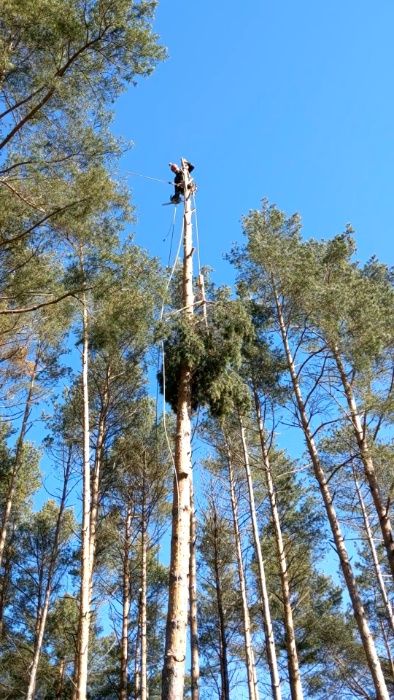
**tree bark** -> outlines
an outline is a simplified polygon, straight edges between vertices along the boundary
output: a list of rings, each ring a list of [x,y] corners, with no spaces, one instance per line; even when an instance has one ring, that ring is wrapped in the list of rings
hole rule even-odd
[[[141,525],[141,700],[147,700],[148,696],[147,661],[147,531],[146,508],[146,487],[145,466],[144,464],[143,485],[142,520]]]
[[[364,501],[359,483],[356,475],[353,469],[353,475],[357,494],[362,514],[368,544],[371,554],[375,571],[376,577],[381,594],[388,622],[393,633],[394,633],[394,617],[392,607],[387,592],[382,573],[375,545],[366,506]]]
[[[266,651],[270,673],[272,693],[274,700],[281,700],[281,690],[272,622],[269,604],[269,600],[261,548],[260,536],[258,527],[255,503],[253,482],[251,472],[245,430],[241,416],[239,416],[240,429],[244,460],[244,464],[248,489],[250,514],[252,525],[254,547],[258,568],[258,582],[265,635]]]
[[[175,452],[175,473],[173,495],[171,554],[169,581],[169,592],[164,665],[162,675],[162,700],[183,700],[186,650],[186,640],[188,617],[188,601],[189,585],[188,581],[190,549],[189,543],[190,533],[190,483],[192,478],[191,463],[191,369],[185,362],[181,366],[179,380],[179,394],[177,408]],[[189,177],[188,170],[185,162],[183,162],[184,188],[184,245],[182,301],[185,317],[193,316],[193,281],[191,215],[190,193],[188,189]]]
[[[132,510],[128,506],[125,522],[123,556],[123,570],[122,593],[122,627],[121,646],[120,669],[120,685],[119,700],[128,700],[129,694],[128,669],[128,659],[129,661],[128,646],[129,614],[130,608],[130,556],[131,538]]]
[[[214,524],[213,528],[214,556],[215,585],[217,605],[219,628],[220,669],[221,677],[221,700],[230,700],[230,690],[228,668],[228,661],[227,642],[225,620],[225,616],[223,606],[223,600],[222,587],[219,569],[219,562],[218,541],[219,535],[218,531],[216,506],[213,506],[213,518]]]
[[[364,468],[364,472],[378,517],[391,573],[394,579],[394,539],[388,510],[383,503],[372,457],[369,447],[366,432],[363,428],[360,415],[358,411],[353,389],[349,381],[337,345],[331,347],[341,380],[346,398],[352,426],[357,443],[361,460]]]
[[[88,653],[90,629],[90,587],[92,566],[91,565],[91,540],[90,519],[91,515],[90,450],[89,396],[88,381],[88,310],[86,297],[84,293],[82,297],[83,310],[82,371],[83,395],[83,506],[81,560],[81,580],[78,642],[76,672],[76,700],[86,700],[88,667]]]
[[[56,700],[62,700],[64,686],[64,682],[66,669],[66,658],[61,658],[59,664],[59,679],[56,690]]]
[[[314,472],[323,500],[341,567],[353,609],[354,616],[356,621],[375,689],[377,700],[389,700],[389,695],[374,641],[368,623],[339,523],[334,506],[329,484],[322,466],[312,432],[304,403],[298,378],[288,340],[281,303],[274,285],[274,291],[277,314],[283,346],[296,400],[300,420]]]
[[[91,500],[90,523],[90,558],[91,562],[90,583],[90,606],[92,600],[93,578],[96,547],[97,523],[98,519],[100,479],[105,435],[106,421],[109,403],[109,389],[111,374],[110,364],[107,368],[104,392],[102,405],[99,417],[94,466],[91,478]]]
[[[192,700],[199,700],[199,679],[200,675],[199,664],[199,639],[198,635],[197,602],[196,564],[196,522],[194,501],[193,486],[192,481],[190,487],[191,491],[190,495],[191,505],[190,530],[190,561],[189,582],[190,592],[189,590],[190,610],[190,641],[191,663],[191,696]]]
[[[249,700],[259,700],[259,694],[258,690],[257,679],[251,635],[250,617],[247,598],[246,583],[244,571],[238,516],[238,508],[235,490],[235,484],[232,463],[232,455],[228,444],[225,437],[227,453],[227,461],[229,482],[233,524],[234,537],[236,546],[237,565],[242,604],[245,655],[248,681]]]
[[[26,696],[26,700],[34,700],[35,694],[38,666],[41,653],[46,624],[51,597],[56,563],[59,553],[59,544],[63,517],[66,505],[68,485],[71,467],[71,451],[70,449],[64,474],[62,493],[59,505],[59,510],[56,522],[54,537],[48,569],[43,603],[40,607],[35,631],[33,651],[33,658],[30,671],[30,675],[28,688]]]
[[[253,389],[257,419],[263,462],[263,468],[270,505],[272,521],[274,526],[275,539],[279,569],[283,602],[285,630],[285,637],[288,663],[289,681],[292,700],[303,700],[303,695],[296,642],[292,607],[291,602],[289,577],[280,519],[277,503],[277,495],[273,480],[269,456],[265,438],[265,434],[259,398],[256,390]]]

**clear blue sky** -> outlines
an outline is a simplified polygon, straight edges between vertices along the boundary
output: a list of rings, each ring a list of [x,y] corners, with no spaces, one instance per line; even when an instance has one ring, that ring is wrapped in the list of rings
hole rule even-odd
[[[159,178],[171,179],[168,163],[184,155],[196,164],[195,178],[198,184],[198,209],[202,262],[216,268],[215,281],[226,282],[233,276],[221,256],[241,234],[240,217],[251,208],[257,208],[263,195],[289,213],[297,211],[302,215],[305,236],[323,237],[339,233],[349,221],[356,230],[360,258],[364,260],[374,253],[387,262],[394,263],[392,223],[394,219],[393,173],[394,159],[393,37],[394,7],[392,0],[331,0],[327,2],[307,0],[251,0],[222,2],[161,0],[154,25],[169,53],[169,59],[149,78],[128,91],[115,106],[115,132],[134,142],[134,148],[123,158],[123,168]],[[170,186],[130,176],[137,219],[134,228],[137,243],[167,260],[168,244],[162,242],[170,223],[173,207],[160,207],[172,192]]]

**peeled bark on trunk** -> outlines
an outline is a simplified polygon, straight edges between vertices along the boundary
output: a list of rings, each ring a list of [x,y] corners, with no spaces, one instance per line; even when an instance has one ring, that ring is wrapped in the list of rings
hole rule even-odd
[[[69,450],[67,464],[64,475],[63,487],[56,524],[52,549],[48,570],[43,603],[39,612],[35,632],[33,651],[33,658],[31,666],[29,682],[28,688],[26,696],[26,700],[33,700],[35,695],[37,673],[42,647],[46,624],[49,608],[53,585],[53,579],[57,560],[59,552],[59,545],[62,522],[66,504],[68,484],[71,466],[71,450]]]
[[[20,430],[17,442],[14,463],[12,470],[6,498],[6,503],[1,524],[0,537],[0,569],[2,565],[5,547],[7,538],[7,534],[12,508],[16,490],[18,473],[21,463],[23,452],[24,441],[28,425],[29,416],[31,412],[34,386],[39,362],[39,354],[37,351],[35,362],[31,374],[29,387],[27,396]]]
[[[187,633],[189,585],[188,581],[190,549],[189,545],[190,533],[190,483],[192,478],[191,463],[191,370],[185,361],[180,368],[179,378],[175,448],[175,473],[173,495],[171,554],[169,581],[169,592],[164,665],[162,675],[162,700],[183,700]],[[182,298],[185,317],[191,317],[193,313],[193,281],[191,219],[191,203],[188,188],[189,178],[187,166],[183,163],[185,201],[184,208],[184,247],[183,270],[183,289]]]
[[[249,700],[259,700],[259,696],[257,683],[257,679],[251,635],[250,618],[247,599],[246,584],[242,554],[241,541],[238,518],[238,508],[235,490],[234,476],[232,464],[232,458],[228,443],[226,444],[227,452],[227,461],[233,524],[234,536],[236,547],[237,565],[242,604],[245,657],[246,662],[249,696]]]
[[[129,661],[128,646],[129,616],[130,606],[130,558],[131,536],[132,514],[131,508],[128,507],[125,522],[123,554],[123,569],[122,592],[122,628],[121,647],[120,670],[120,685],[119,700],[128,700],[129,695],[128,668],[128,659]]]
[[[259,433],[263,462],[263,466],[267,490],[269,498],[272,519],[274,527],[275,539],[279,569],[283,602],[283,606],[285,630],[285,637],[287,654],[289,678],[289,682],[292,700],[303,700],[303,695],[296,642],[292,608],[290,596],[290,586],[286,556],[279,513],[277,505],[277,497],[272,474],[268,451],[265,438],[265,434],[261,411],[260,402],[256,390],[254,390],[254,396]]]
[[[141,695],[140,693],[141,700],[147,700],[148,696],[147,661],[147,526],[146,519],[145,496],[146,493],[145,474],[144,472],[143,481],[143,498],[142,511],[141,534]]]
[[[355,578],[334,506],[329,484],[319,458],[319,454],[314,440],[302,395],[292,355],[288,341],[282,309],[277,292],[274,290],[277,313],[284,350],[296,400],[300,420],[304,434],[314,473],[320,489],[343,574],[349,594],[355,618],[375,689],[377,700],[389,700],[389,695],[372,634],[370,630]]]
[[[91,562],[91,554],[90,521],[91,514],[90,449],[89,401],[88,380],[88,311],[86,297],[84,293],[82,297],[83,309],[82,369],[83,397],[83,506],[81,560],[81,581],[77,656],[76,673],[76,700],[86,700],[88,667],[88,653],[90,629],[90,588],[92,567]]]
[[[370,549],[378,585],[380,590],[386,613],[387,620],[393,633],[394,633],[394,617],[392,607],[387,592],[382,573],[375,545],[366,506],[364,501],[359,483],[356,475],[353,470],[353,475],[357,494],[363,518],[364,524],[368,545]]]
[[[189,583],[190,593],[189,591],[190,607],[190,635],[191,669],[191,696],[192,700],[199,700],[199,679],[200,675],[199,666],[199,644],[198,631],[197,608],[196,560],[196,522],[194,504],[193,483],[190,484],[191,492],[190,496],[191,502],[190,533],[190,560]]]
[[[354,433],[357,443],[366,478],[378,517],[391,573],[394,579],[394,539],[388,509],[383,503],[372,457],[369,447],[366,433],[362,425],[360,414],[359,414],[353,390],[346,373],[338,348],[333,345],[332,350],[344,390]]]
[[[267,656],[270,673],[272,693],[275,700],[281,700],[281,691],[276,652],[274,635],[270,610],[264,565],[262,555],[260,537],[257,519],[255,503],[253,482],[251,472],[244,425],[241,417],[239,417],[242,446],[243,450],[245,471],[247,480],[249,500],[249,505],[253,536],[255,554],[258,568],[258,582],[265,635],[265,640]]]

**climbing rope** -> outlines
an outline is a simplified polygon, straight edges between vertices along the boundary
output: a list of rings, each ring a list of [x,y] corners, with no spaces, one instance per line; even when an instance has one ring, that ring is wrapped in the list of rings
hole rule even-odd
[[[124,174],[129,175],[131,175],[140,177],[146,179],[163,183],[167,185],[168,184],[172,184],[172,182],[167,180],[160,179],[155,177],[148,176],[134,171],[128,171]]]

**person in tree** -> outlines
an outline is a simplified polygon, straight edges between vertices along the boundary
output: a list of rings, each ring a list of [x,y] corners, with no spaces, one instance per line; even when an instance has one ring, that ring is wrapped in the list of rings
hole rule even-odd
[[[174,182],[174,194],[171,198],[171,202],[174,204],[180,203],[181,197],[184,193],[184,186],[182,168],[174,163],[169,163],[169,166],[172,172],[175,173]],[[189,174],[194,170],[194,166],[190,162],[186,161],[186,166],[188,170]],[[192,184],[191,182],[188,187],[191,188]]]

